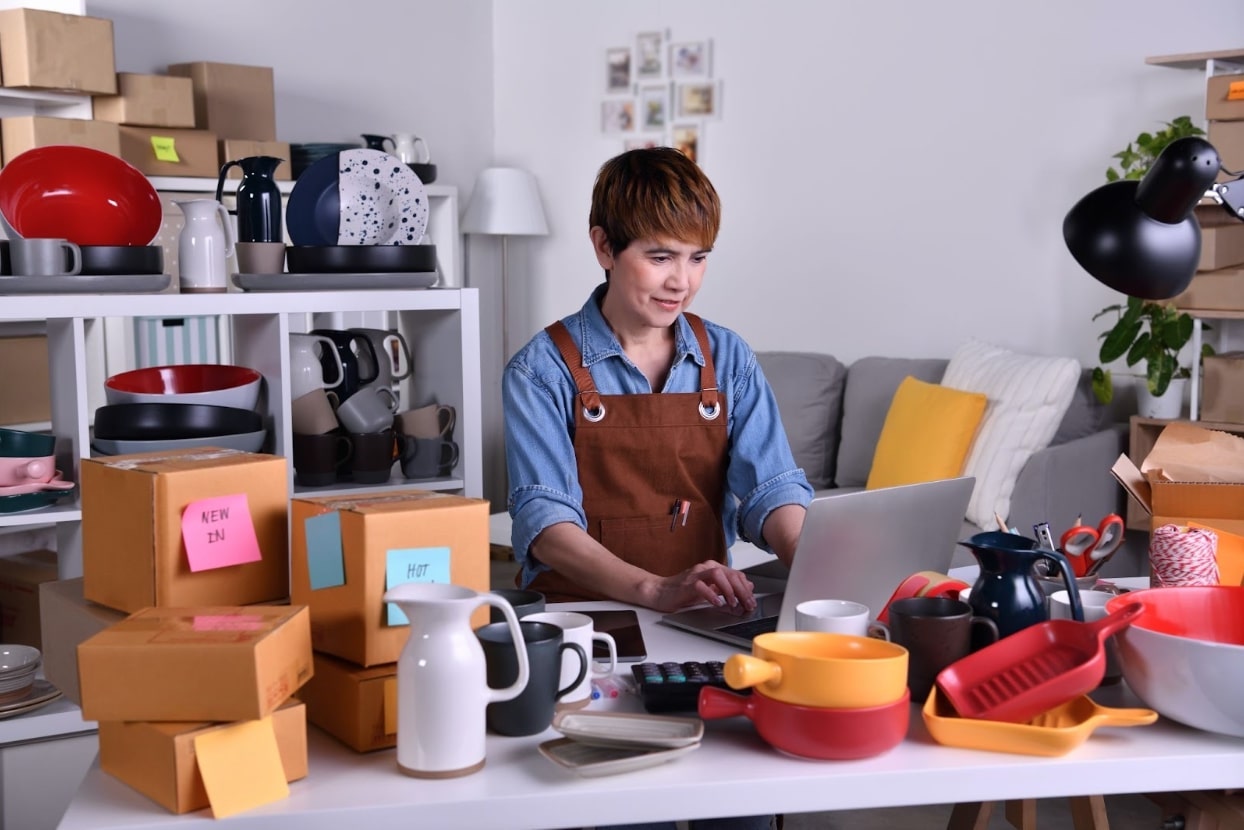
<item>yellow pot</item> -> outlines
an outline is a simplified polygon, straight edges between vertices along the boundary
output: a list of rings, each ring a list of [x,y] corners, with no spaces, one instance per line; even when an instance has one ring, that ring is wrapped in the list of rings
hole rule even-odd
[[[776,632],[757,636],[753,641],[752,655],[734,655],[725,662],[724,673],[727,684],[736,689],[755,687],[771,698],[796,705],[829,708],[861,708],[885,705],[898,700],[907,690],[908,651],[901,646],[880,639],[822,632]]]

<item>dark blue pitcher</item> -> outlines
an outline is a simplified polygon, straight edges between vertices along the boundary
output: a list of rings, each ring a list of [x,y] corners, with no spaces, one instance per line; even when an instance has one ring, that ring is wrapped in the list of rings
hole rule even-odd
[[[1035,540],[1016,534],[992,531],[976,534],[960,544],[970,549],[979,563],[980,571],[968,598],[974,614],[993,620],[997,626],[999,639],[1049,618],[1045,594],[1037,580],[1033,567],[1040,560],[1047,560],[1062,577],[1067,589],[1074,619],[1082,622],[1084,618],[1077,585],[1070,565],[1063,555],[1055,551],[1040,549]],[[974,633],[973,650],[987,644],[976,642]]]
[[[241,168],[243,176],[237,190],[236,203],[237,228],[237,242],[283,242],[281,193],[274,178],[275,170],[285,159],[265,156],[254,156],[226,162],[220,171],[216,195],[217,201],[221,201],[225,182],[229,169],[236,164]]]

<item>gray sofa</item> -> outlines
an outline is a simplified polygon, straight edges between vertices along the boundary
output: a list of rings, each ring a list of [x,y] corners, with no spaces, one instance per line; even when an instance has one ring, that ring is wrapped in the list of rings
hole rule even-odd
[[[758,352],[758,360],[775,393],[794,456],[818,495],[863,489],[888,409],[899,384],[908,374],[930,383],[940,382],[948,360],[865,357],[847,366],[826,353]],[[1008,522],[1030,536],[1033,523],[1048,521],[1056,535],[1072,525],[1079,513],[1094,524],[1109,512],[1123,513],[1125,494],[1108,471],[1126,446],[1126,424],[1114,423],[1111,412],[1095,400],[1085,370],[1069,408],[1050,446],[1034,454],[1020,473],[1014,489]],[[1142,565],[1123,549],[1104,568],[1102,573],[1135,574]],[[965,548],[957,547],[952,567],[976,563]],[[983,529],[965,520],[961,540]]]

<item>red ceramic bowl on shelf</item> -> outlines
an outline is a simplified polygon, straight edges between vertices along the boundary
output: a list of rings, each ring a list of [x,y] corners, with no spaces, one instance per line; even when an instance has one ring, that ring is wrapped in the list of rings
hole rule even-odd
[[[221,364],[183,364],[141,368],[111,376],[105,380],[105,396],[108,404],[155,403],[204,404],[253,410],[258,400],[262,375],[256,370],[241,366]]]
[[[148,245],[159,231],[163,220],[163,211],[157,192],[145,175],[124,160],[104,152],[84,147],[57,145],[28,150],[0,167],[0,210],[17,233],[26,238],[64,238],[81,245]]]

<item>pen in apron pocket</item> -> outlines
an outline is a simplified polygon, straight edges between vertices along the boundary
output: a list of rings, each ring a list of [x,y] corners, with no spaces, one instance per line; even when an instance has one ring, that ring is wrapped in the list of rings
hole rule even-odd
[[[670,532],[673,532],[676,528],[680,513],[682,509],[683,501],[681,500],[675,500],[671,512],[672,515],[670,527]]]

